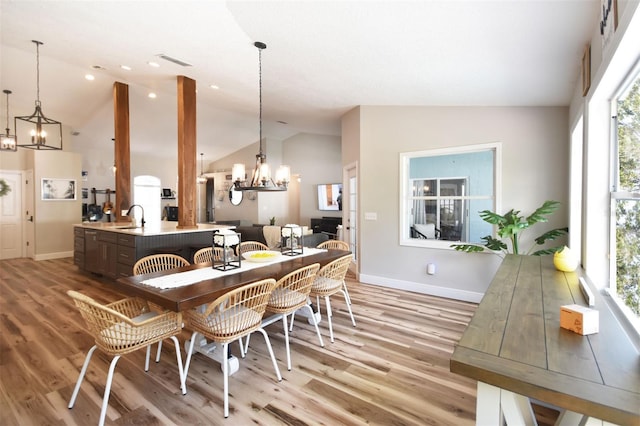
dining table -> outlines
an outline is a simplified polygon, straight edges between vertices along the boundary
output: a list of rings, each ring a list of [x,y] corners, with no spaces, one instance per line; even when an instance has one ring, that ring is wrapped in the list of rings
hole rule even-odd
[[[331,249],[305,248],[302,253],[294,256],[279,254],[269,261],[254,262],[242,259],[238,268],[222,271],[214,268],[211,262],[186,266],[163,271],[120,278],[114,282],[117,290],[129,296],[138,297],[167,310],[179,312],[200,307],[241,286],[267,278],[273,278],[277,280],[298,269],[318,262],[321,267],[346,255],[351,255],[350,251]],[[197,351],[221,364],[221,354],[214,342],[206,342],[203,338],[196,347]],[[238,370],[238,360],[234,357],[229,358],[229,375]],[[186,341],[185,348],[190,343]]]

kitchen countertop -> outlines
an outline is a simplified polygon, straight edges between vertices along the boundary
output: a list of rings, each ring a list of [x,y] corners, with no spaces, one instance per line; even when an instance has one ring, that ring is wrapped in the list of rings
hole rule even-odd
[[[79,224],[75,224],[74,227],[79,227],[87,229],[95,229],[105,231],[120,233],[137,236],[150,236],[172,234],[202,232],[211,231],[219,229],[235,228],[232,226],[217,224],[200,223],[194,228],[177,229],[178,222],[168,221],[162,221],[158,224],[147,224],[143,227],[135,227],[129,222],[84,222]]]

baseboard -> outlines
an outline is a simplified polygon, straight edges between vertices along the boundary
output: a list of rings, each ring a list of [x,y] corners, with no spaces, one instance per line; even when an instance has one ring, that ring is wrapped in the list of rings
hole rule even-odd
[[[424,294],[452,299],[475,303],[479,303],[484,295],[484,293],[474,292],[451,288],[435,286],[422,283],[391,279],[386,277],[382,277],[360,274],[359,281],[363,283],[403,290]]]
[[[66,252],[62,252],[48,253],[36,255],[35,254],[34,261],[49,260],[62,258],[73,257],[73,251],[70,251]]]

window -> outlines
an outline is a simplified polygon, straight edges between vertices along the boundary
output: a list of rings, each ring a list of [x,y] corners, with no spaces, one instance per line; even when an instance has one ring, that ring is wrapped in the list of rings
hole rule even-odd
[[[615,161],[611,195],[612,238],[611,245],[611,269],[613,276],[611,280],[611,291],[630,309],[636,320],[640,317],[640,157],[640,73],[637,66],[633,76],[623,87],[612,108],[615,112],[613,117],[614,141],[613,145],[614,153],[612,157]]]
[[[400,244],[404,245],[447,248],[454,242],[481,242],[481,238],[493,232],[492,226],[481,219],[478,213],[483,210],[497,210],[496,188],[499,176],[499,144],[482,144],[463,147],[404,153],[400,155],[401,184],[400,193]]]

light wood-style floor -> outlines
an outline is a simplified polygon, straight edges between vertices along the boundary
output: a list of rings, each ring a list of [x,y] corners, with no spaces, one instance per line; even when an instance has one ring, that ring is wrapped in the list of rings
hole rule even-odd
[[[333,297],[335,343],[330,343],[326,322],[320,324],[326,348],[319,347],[314,330],[305,320],[297,320],[291,337],[293,371],[287,371],[281,322],[267,328],[283,377],[283,382],[277,382],[262,337],[254,335],[248,356],[240,361],[240,370],[230,377],[230,417],[225,420],[222,415],[222,374],[217,364],[201,355],[194,356],[187,381],[188,395],[181,395],[173,344],[165,342],[161,361],[144,373],[144,350],[124,356],[116,367],[106,424],[171,425],[247,425],[251,424],[266,425],[469,425],[474,424],[476,385],[474,381],[449,372],[449,357],[474,312],[475,304],[410,293],[348,281],[357,327],[351,325],[342,297]],[[79,271],[69,258],[36,262],[29,259],[0,260],[0,425],[97,425],[110,357],[96,351],[74,408],[69,410],[67,405],[86,352],[93,344],[80,315],[66,294],[67,289],[77,289],[105,303],[124,297],[111,289],[109,280]],[[235,343],[231,349],[237,356],[239,347]],[[190,334],[185,331],[181,337],[181,344]]]

